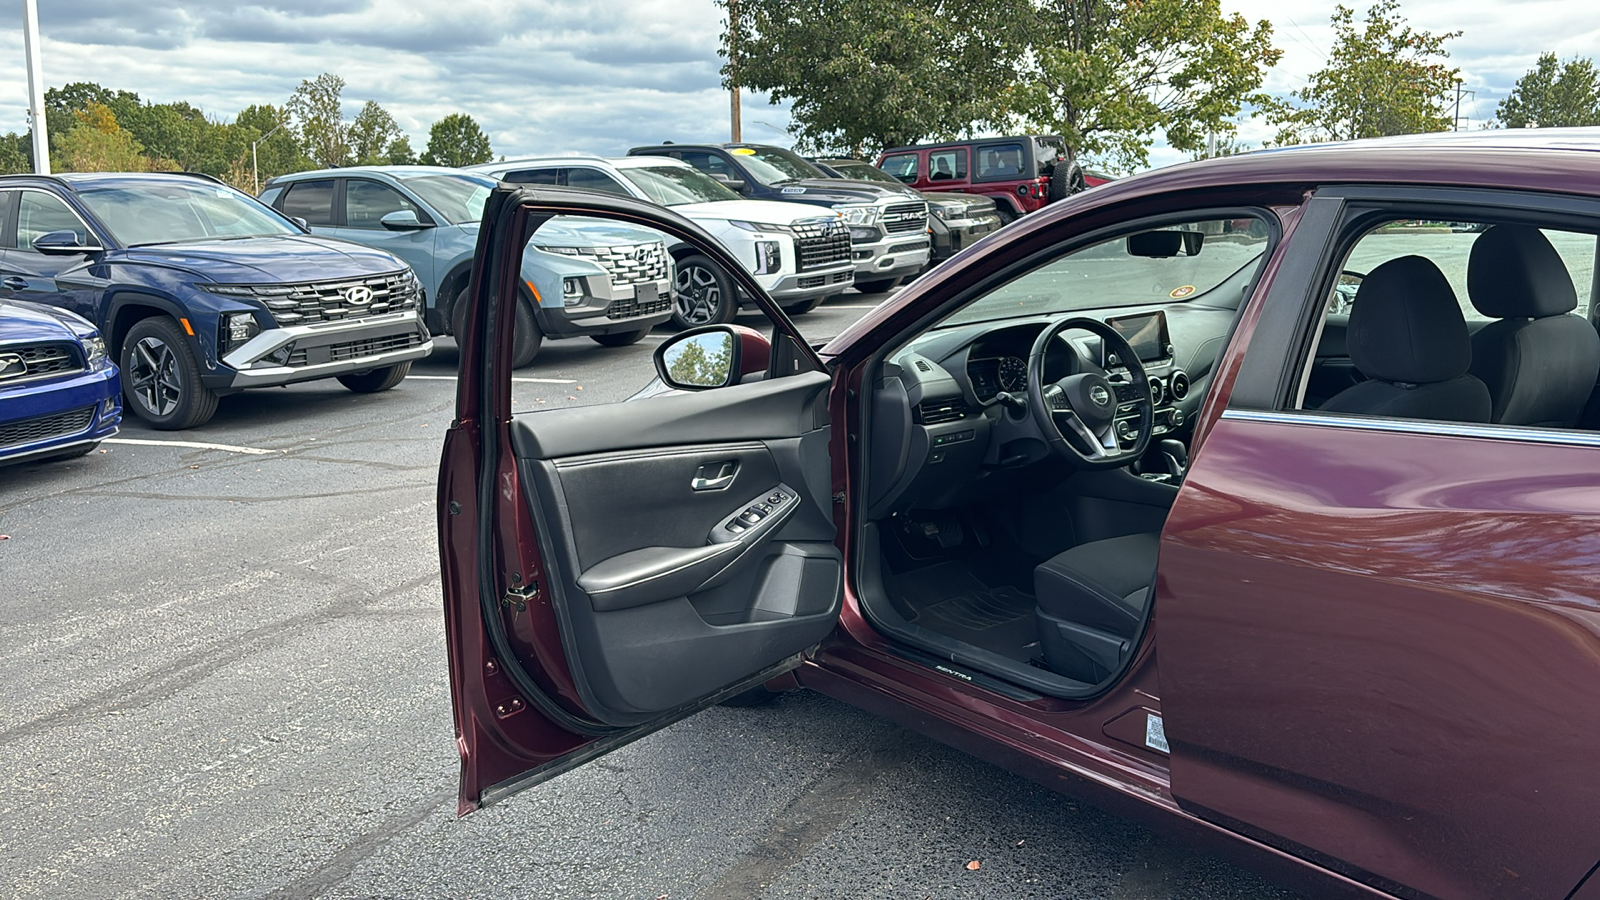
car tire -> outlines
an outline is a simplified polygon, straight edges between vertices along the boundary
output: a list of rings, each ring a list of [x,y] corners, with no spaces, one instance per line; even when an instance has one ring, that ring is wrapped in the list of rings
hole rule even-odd
[[[732,323],[738,308],[738,300],[732,282],[716,263],[703,255],[691,254],[677,261],[671,324],[675,329],[680,330],[706,325]]]
[[[902,279],[898,278],[863,281],[857,280],[854,285],[860,293],[869,294],[886,293],[899,283]]]
[[[469,286],[463,286],[453,299],[450,309],[450,316],[451,334],[459,347],[461,343],[461,336],[466,327],[465,315],[468,302]]]
[[[121,355],[121,377],[126,406],[157,430],[180,430],[199,426],[210,420],[217,409],[218,396],[202,384],[200,370],[184,332],[174,320],[163,316],[153,316],[136,322],[124,338]]]
[[[1003,227],[1016,221],[1019,215],[1011,205],[1009,201],[1002,201],[996,200],[997,213],[1001,221]]]
[[[1055,202],[1077,193],[1085,189],[1085,181],[1081,170],[1074,164],[1068,164],[1058,163],[1052,171],[1048,188],[1048,202]]]
[[[815,309],[823,303],[828,297],[817,297],[784,306],[782,308],[786,314],[793,316],[806,314]]]
[[[531,298],[524,294],[519,297],[515,320],[515,335],[512,364],[513,368],[523,368],[531,363],[541,349],[544,336],[538,325]],[[464,287],[457,295],[452,305],[451,314],[452,334],[459,348],[461,344],[461,335],[466,329],[465,312],[466,314],[468,288]]]
[[[399,384],[409,373],[412,362],[408,361],[396,365],[357,372],[337,376],[337,380],[348,389],[357,393],[376,393],[388,390]]]
[[[590,335],[591,339],[602,346],[613,347],[622,347],[637,343],[651,330],[647,327],[635,331]]]

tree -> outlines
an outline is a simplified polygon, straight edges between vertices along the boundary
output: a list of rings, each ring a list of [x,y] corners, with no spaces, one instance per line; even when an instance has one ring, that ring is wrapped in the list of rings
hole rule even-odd
[[[1241,14],[1223,15],[1219,0],[1137,0],[1133,3],[1104,0],[1044,0],[1034,19],[1029,61],[1017,90],[1016,111],[1031,129],[1059,133],[1081,154],[1121,172],[1148,164],[1148,150],[1158,129],[1173,148],[1192,152],[1204,149],[1212,135],[1235,135],[1237,117],[1245,105],[1267,102],[1258,92],[1266,70],[1276,64],[1282,53],[1272,46],[1272,24],[1263,20],[1251,25]]]
[[[135,93],[118,90],[114,91],[92,82],[74,82],[59,88],[47,89],[45,99],[47,129],[53,140],[56,136],[64,137],[74,125],[73,113],[87,109],[90,104],[97,103],[106,107],[119,119],[126,117],[128,110],[141,104],[139,96]]]
[[[349,143],[356,165],[379,165],[388,162],[387,148],[400,136],[400,129],[392,116],[374,101],[367,101],[350,125],[348,131]]]
[[[427,146],[422,158],[424,164],[456,167],[488,162],[494,158],[488,138],[471,116],[459,113],[447,116],[432,125]]]
[[[1447,100],[1456,85],[1459,70],[1438,61],[1449,56],[1443,43],[1462,34],[1458,31],[1436,34],[1412,29],[1399,11],[1398,0],[1378,0],[1368,11],[1362,29],[1358,30],[1352,9],[1338,4],[1331,20],[1338,36],[1327,66],[1311,76],[1309,85],[1293,93],[1305,106],[1274,100],[1267,108],[1268,121],[1279,126],[1278,143],[1283,144],[1444,131],[1455,125]]]
[[[255,161],[261,183],[279,175],[315,168],[316,164],[304,154],[289,112],[286,108],[266,104],[250,106],[238,113],[233,124],[241,156],[241,166],[252,162],[248,158],[251,142],[257,142],[255,149]]]
[[[324,72],[312,81],[303,80],[286,105],[293,118],[304,152],[315,164],[324,167],[331,167],[345,165],[350,156],[350,147],[342,113],[341,97],[345,82],[341,77]]]
[[[146,171],[148,167],[139,142],[127,131],[121,128],[108,106],[91,100],[85,109],[73,111],[73,124],[59,142],[55,151],[57,165],[63,171]]]
[[[1583,126],[1600,125],[1600,73],[1591,59],[1575,58],[1564,65],[1559,63],[1554,53],[1545,53],[1540,56],[1536,67],[1517,81],[1511,92],[1497,107],[1497,120],[1508,128]]]
[[[0,174],[32,173],[33,169],[32,161],[31,132],[0,134]]]
[[[724,84],[768,92],[773,104],[789,99],[799,145],[812,150],[860,155],[931,138],[952,138],[1003,122],[1006,116],[1007,90],[1026,54],[1026,27],[1034,11],[1030,0],[993,0],[979,4],[961,0],[856,0],[847,4],[824,0],[737,0],[723,36]]]
[[[417,156],[412,148],[408,136],[400,135],[391,141],[385,151],[386,162],[391,165],[415,165],[418,161]]]

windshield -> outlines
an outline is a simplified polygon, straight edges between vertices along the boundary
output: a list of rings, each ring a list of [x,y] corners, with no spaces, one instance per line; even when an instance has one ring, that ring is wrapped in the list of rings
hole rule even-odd
[[[1193,222],[1132,236],[1122,236],[1077,250],[1030,271],[983,296],[939,323],[946,326],[1016,317],[1207,299],[1214,290],[1216,303],[1234,309],[1261,262],[1268,242],[1268,228],[1260,219],[1244,217]],[[1172,238],[1171,255],[1152,255],[1167,250],[1140,239],[1167,231],[1186,232]],[[1130,252],[1135,241],[1143,245],[1143,253]],[[1237,293],[1226,285],[1239,285]]]
[[[801,157],[787,150],[769,147],[737,147],[728,152],[738,157],[750,174],[763,185],[771,185],[793,180],[826,177],[823,172]]]
[[[77,195],[120,243],[127,246],[300,233],[295,226],[248,195],[221,184],[207,181],[174,179],[135,184],[124,184],[80,188]]]
[[[653,202],[669,207],[694,203],[739,200],[741,196],[698,170],[687,166],[652,166],[636,168],[621,168],[621,173]]]
[[[892,184],[898,187],[904,187],[901,182],[883,170],[863,161],[846,160],[828,162],[828,164],[846,178],[859,180]]]
[[[485,202],[496,183],[492,178],[464,174],[435,174],[399,176],[401,181],[451,224],[480,222]]]

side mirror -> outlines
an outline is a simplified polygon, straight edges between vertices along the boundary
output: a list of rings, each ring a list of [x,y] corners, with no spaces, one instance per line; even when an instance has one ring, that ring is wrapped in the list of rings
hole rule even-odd
[[[1200,253],[1205,237],[1204,232],[1194,231],[1158,230],[1129,235],[1127,239],[1127,251],[1130,256],[1149,258],[1167,258],[1179,255],[1180,250],[1187,256],[1195,256]]]
[[[734,178],[725,174],[715,173],[710,176],[726,187],[736,192],[744,192],[747,186],[746,182],[741,179]]]
[[[50,255],[64,255],[83,254],[100,251],[104,249],[96,243],[81,243],[76,231],[69,230],[61,230],[47,233],[34,240],[33,249],[40,253]]]
[[[291,221],[303,230],[309,232],[310,228],[308,220],[303,217],[294,216],[289,217]]]
[[[381,217],[379,221],[384,228],[393,231],[413,231],[433,227],[431,224],[421,222],[414,210],[397,210]]]
[[[1353,311],[1353,307],[1361,283],[1364,279],[1364,274],[1348,270],[1344,270],[1339,275],[1330,299],[1329,314],[1348,314]]]
[[[767,338],[754,329],[735,325],[712,325],[683,332],[662,343],[655,352],[655,365],[659,376],[664,383],[675,389],[695,391],[734,385],[755,374],[765,374],[770,363],[771,345]]]

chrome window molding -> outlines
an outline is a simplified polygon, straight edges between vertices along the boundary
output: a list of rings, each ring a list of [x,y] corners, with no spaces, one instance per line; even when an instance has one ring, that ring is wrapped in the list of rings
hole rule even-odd
[[[1600,433],[1574,430],[1421,420],[1405,420],[1325,414],[1311,411],[1266,411],[1234,409],[1230,408],[1223,411],[1222,419],[1266,423],[1318,426],[1332,428],[1435,436],[1456,437],[1593,447],[1600,447]]]

